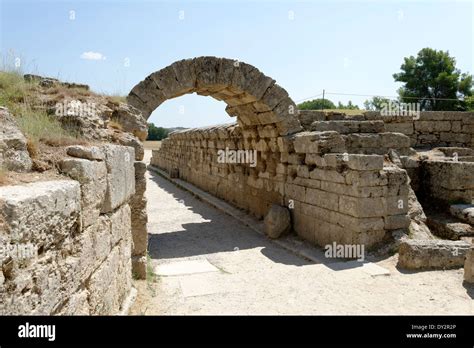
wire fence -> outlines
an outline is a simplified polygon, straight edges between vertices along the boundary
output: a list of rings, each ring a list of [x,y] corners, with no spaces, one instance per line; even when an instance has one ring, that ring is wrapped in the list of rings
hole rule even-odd
[[[377,97],[391,99],[399,99],[400,96],[387,95],[383,95],[375,94],[377,95],[365,94],[346,93],[338,92],[327,92],[323,90],[323,93],[304,98],[304,99],[297,100],[294,102],[299,103],[315,99],[319,97],[323,97],[327,95],[353,96],[356,97],[369,97],[367,98]],[[421,99],[430,100],[454,101],[458,101],[463,99],[451,98],[444,98],[410,97],[403,97],[403,99],[412,99],[417,100]]]

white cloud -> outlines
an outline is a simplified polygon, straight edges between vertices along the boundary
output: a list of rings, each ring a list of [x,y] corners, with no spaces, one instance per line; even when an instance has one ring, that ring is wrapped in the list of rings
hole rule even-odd
[[[106,60],[106,58],[103,54],[98,52],[89,51],[81,54],[80,58],[82,59],[89,60]]]

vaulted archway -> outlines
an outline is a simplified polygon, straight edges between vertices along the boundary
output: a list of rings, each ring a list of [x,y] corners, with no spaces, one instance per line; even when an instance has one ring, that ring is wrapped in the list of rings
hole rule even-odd
[[[297,107],[286,91],[276,83],[274,79],[267,76],[251,65],[231,59],[205,56],[196,58],[180,60],[158,71],[151,74],[133,88],[127,98],[128,103],[141,111],[147,119],[157,107],[167,100],[187,94],[195,93],[205,96],[210,96],[227,104],[226,111],[232,117],[236,116],[239,124],[242,128],[263,125],[274,124],[280,135],[292,134],[301,130],[301,126],[297,116]]]

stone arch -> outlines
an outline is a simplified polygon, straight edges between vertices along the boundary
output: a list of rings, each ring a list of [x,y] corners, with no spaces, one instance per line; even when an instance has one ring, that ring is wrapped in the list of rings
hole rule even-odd
[[[195,92],[199,95],[210,96],[227,104],[226,111],[231,117],[236,116],[239,125],[244,128],[271,124],[275,125],[280,135],[292,134],[301,130],[301,126],[297,116],[298,111],[296,106],[285,90],[268,77],[251,65],[231,59],[205,56],[191,59],[180,60],[158,71],[151,74],[133,88],[127,98],[127,102],[141,111],[146,119],[160,105],[167,100]]]

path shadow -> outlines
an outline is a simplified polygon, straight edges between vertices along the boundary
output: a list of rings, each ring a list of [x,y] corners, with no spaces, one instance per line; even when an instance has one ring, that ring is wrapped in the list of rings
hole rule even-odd
[[[167,193],[187,207],[193,214],[198,214],[207,221],[196,223],[188,223],[182,224],[182,230],[170,232],[154,233],[148,233],[148,246],[149,254],[152,259],[166,258],[170,259],[196,256],[221,252],[229,252],[257,248],[261,248],[262,254],[277,263],[299,266],[315,264],[287,251],[282,252],[280,247],[261,235],[255,232],[235,219],[207,204],[202,202],[190,193],[181,189],[156,173],[149,171],[151,178],[150,184],[156,184]]]

